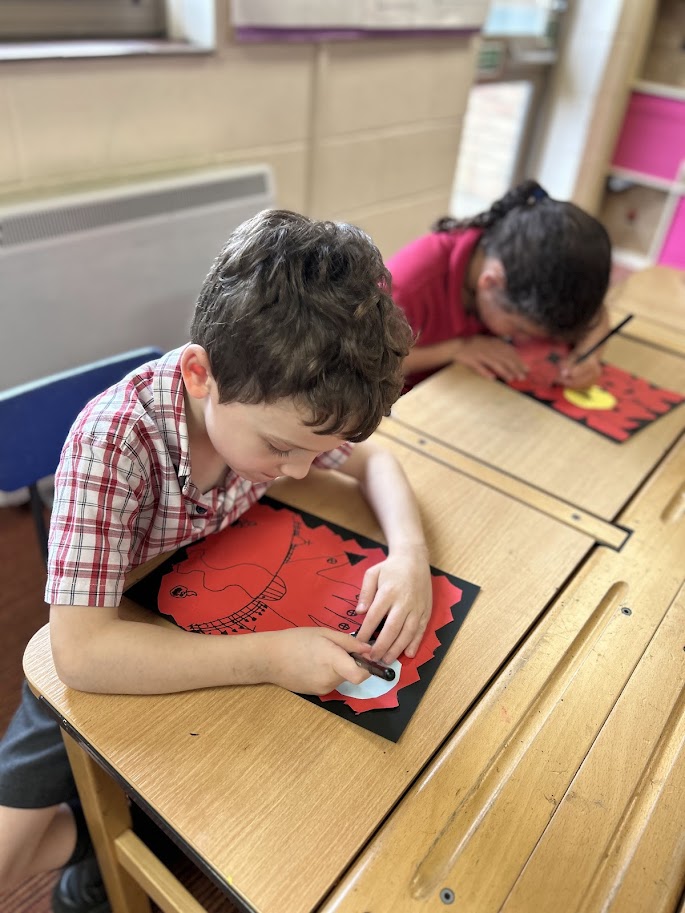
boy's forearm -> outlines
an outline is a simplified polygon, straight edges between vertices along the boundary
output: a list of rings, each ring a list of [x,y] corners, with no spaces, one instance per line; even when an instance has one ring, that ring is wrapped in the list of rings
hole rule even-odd
[[[79,690],[102,693],[158,694],[231,684],[250,684],[267,681],[269,674],[269,652],[267,643],[261,644],[264,635],[249,634],[232,637],[206,636],[168,627],[122,620],[111,613],[117,610],[86,607],[59,606],[51,608],[51,638],[53,654],[58,675],[66,684]],[[85,613],[108,613],[108,618],[93,615],[93,623],[81,623]]]
[[[371,443],[365,443],[357,446],[342,471],[358,479],[365,497],[379,520],[391,552],[403,549],[426,549],[426,543],[417,503],[410,485],[399,463],[392,454]]]

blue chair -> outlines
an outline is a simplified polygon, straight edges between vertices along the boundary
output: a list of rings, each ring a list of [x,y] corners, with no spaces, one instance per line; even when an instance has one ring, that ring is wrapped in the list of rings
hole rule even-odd
[[[47,556],[47,531],[44,519],[44,505],[37,487],[37,481],[55,473],[63,445],[70,427],[85,404],[96,395],[123,378],[127,373],[162,354],[159,349],[149,347],[135,350],[42,378],[35,381],[0,392],[0,426],[2,437],[0,448],[0,491],[12,491],[26,487],[29,491],[33,517],[44,560]]]

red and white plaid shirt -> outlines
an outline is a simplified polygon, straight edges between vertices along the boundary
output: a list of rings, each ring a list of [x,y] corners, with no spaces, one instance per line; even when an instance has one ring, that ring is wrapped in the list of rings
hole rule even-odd
[[[264,494],[270,484],[248,482],[229,469],[221,486],[203,494],[192,484],[180,357],[183,347],[141,367],[91,401],[76,420],[65,442],[55,480],[55,496],[50,527],[48,571],[45,599],[48,604],[115,606],[120,602],[126,572],[153,557],[196,540],[230,525]],[[317,457],[313,464],[321,468],[336,468],[343,464],[354,445],[344,444],[335,450]]]

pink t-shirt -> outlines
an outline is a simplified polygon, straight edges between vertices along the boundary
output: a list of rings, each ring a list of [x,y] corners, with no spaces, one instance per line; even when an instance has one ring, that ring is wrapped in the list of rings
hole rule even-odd
[[[413,331],[418,335],[416,346],[427,346],[457,337],[468,337],[488,332],[476,315],[466,311],[463,290],[469,262],[482,233],[481,229],[466,229],[462,231],[433,233],[420,237],[403,248],[385,262],[392,276],[393,299],[404,312]],[[407,389],[434,372],[430,371],[407,376]]]

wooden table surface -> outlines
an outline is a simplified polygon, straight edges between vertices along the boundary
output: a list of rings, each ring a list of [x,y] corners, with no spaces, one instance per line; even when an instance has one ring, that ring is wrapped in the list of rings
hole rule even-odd
[[[569,523],[589,527],[588,515],[563,512],[567,500],[631,532],[617,547],[608,530],[594,529],[599,544],[431,763],[322,907],[321,913],[442,911],[451,906],[465,913],[527,913],[551,910],[579,913],[681,913],[685,886],[685,447],[683,412],[666,417],[667,425],[643,430],[628,444],[612,445],[542,408],[536,415],[531,401],[514,403],[514,392],[452,367],[425,381],[399,402],[382,432],[437,460],[442,460]],[[685,348],[679,350],[678,327],[685,327],[683,276],[669,273],[664,280],[679,283],[677,302],[669,295],[661,312],[652,296],[641,310],[620,298],[626,310],[645,314],[636,339],[613,338],[606,360],[682,392]],[[669,342],[671,352],[645,341]]]
[[[592,538],[391,441],[389,447],[399,454],[416,491],[425,522],[433,565],[481,585],[482,590],[406,731],[396,745],[274,686],[238,687],[162,696],[108,696],[79,693],[65,687],[56,676],[43,630],[28,647],[24,666],[29,681],[87,741],[92,750],[177,832],[217,880],[257,910],[269,913],[292,911],[314,910],[533,624],[593,545]],[[355,486],[337,474],[318,472],[304,483],[273,486],[276,498],[378,539],[381,533]]]
[[[679,406],[621,444],[609,440],[500,383],[485,380],[462,366],[451,366],[430,377],[400,399],[392,409],[392,420],[397,423],[396,438],[408,432],[438,443],[483,465],[483,471],[492,469],[606,521],[612,521],[685,428],[685,405]],[[604,360],[685,395],[685,358],[621,336],[610,339]]]
[[[646,341],[665,350],[685,356],[685,272],[670,267],[654,266],[630,275],[624,282],[610,290],[608,304],[616,323],[625,315],[632,314],[634,319],[625,328],[625,335]]]
[[[444,910],[444,891],[462,913],[527,913],[552,910],[586,913],[673,913],[685,886],[685,589],[685,439],[621,518],[636,531],[621,553],[605,547],[597,548],[421,777],[323,907],[325,913]]]

